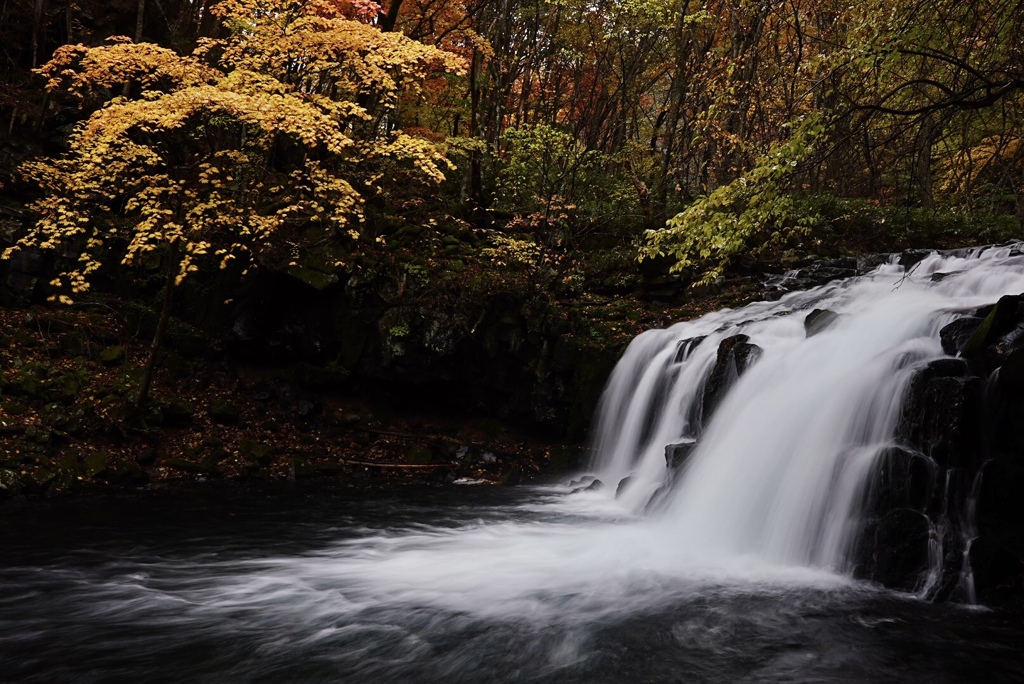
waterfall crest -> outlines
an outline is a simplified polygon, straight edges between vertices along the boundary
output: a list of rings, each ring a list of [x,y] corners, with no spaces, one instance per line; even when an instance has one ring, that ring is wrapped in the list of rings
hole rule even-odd
[[[848,571],[875,460],[896,442],[894,436],[908,382],[914,371],[944,355],[938,332],[954,319],[1001,296],[1024,292],[1024,259],[1016,247],[998,247],[946,255],[932,254],[907,271],[893,259],[866,275],[737,309],[717,312],[664,329],[644,332],[631,343],[609,380],[598,411],[593,471],[608,486],[603,490],[633,513],[651,515],[669,529],[675,545],[701,553],[752,554],[776,562]]]

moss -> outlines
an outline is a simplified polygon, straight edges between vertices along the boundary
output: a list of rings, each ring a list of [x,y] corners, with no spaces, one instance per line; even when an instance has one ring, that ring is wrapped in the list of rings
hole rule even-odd
[[[338,275],[332,273],[328,273],[312,268],[301,266],[288,268],[287,273],[294,278],[319,291],[327,288],[340,282]]]

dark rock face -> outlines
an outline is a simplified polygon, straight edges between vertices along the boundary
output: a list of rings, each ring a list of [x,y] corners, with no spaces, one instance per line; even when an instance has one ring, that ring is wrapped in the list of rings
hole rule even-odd
[[[966,316],[952,322],[941,329],[940,336],[943,351],[952,356],[958,355],[966,343],[982,324],[985,319],[975,316]]]
[[[908,384],[895,436],[898,444],[879,453],[865,499],[863,534],[855,553],[855,574],[903,590],[920,590],[929,571],[938,572],[927,593],[934,599],[968,600],[973,585],[979,602],[990,605],[1024,608],[1024,471],[1024,296],[1011,295],[945,326],[939,334],[945,352],[961,357],[939,359],[915,371]]]
[[[872,481],[869,486],[868,505],[867,514],[876,516],[890,510],[904,508],[921,512],[926,510],[935,490],[937,465],[923,454],[907,449],[895,446],[884,449],[877,459]]]
[[[890,511],[879,521],[873,531],[873,543],[874,551],[870,558],[868,577],[889,587],[904,591],[913,591],[919,588],[928,565],[928,550],[931,526],[928,518],[921,512],[903,508]]]
[[[674,358],[674,362],[679,363],[686,360],[693,352],[706,338],[706,336],[701,336],[684,340],[677,343],[676,354]]]
[[[858,269],[858,261],[854,258],[843,258],[816,262],[807,267],[771,279],[765,284],[770,292],[774,292],[776,298],[787,292],[809,289],[834,281],[859,275],[866,271]]]
[[[740,376],[756,362],[763,350],[755,344],[749,343],[749,336],[741,334],[727,338],[719,344],[716,363],[706,381],[702,398],[702,423],[706,425],[730,388]]]
[[[906,444],[911,444],[943,467],[977,467],[980,454],[978,447],[982,439],[982,419],[981,415],[983,384],[978,377],[952,377],[937,375],[935,369],[929,366],[915,374],[905,397],[897,432],[897,439]]]

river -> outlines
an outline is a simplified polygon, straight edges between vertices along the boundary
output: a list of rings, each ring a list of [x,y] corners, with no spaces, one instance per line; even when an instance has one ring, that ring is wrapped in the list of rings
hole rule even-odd
[[[339,487],[279,483],[254,486],[207,483],[181,489],[37,503],[0,512],[0,682],[716,682],[1024,682],[1024,628],[1018,618],[980,608],[928,602],[820,570],[769,563],[757,557],[694,555],[672,543],[655,519],[633,516],[600,492],[570,494],[567,486],[498,488],[465,486],[358,493]]]

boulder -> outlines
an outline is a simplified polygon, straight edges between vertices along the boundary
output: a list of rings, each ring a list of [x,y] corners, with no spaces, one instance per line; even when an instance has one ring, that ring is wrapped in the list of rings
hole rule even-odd
[[[633,480],[633,476],[627,476],[620,480],[617,486],[615,495],[618,499]]]
[[[595,478],[594,480],[587,485],[578,487],[570,493],[576,493],[586,491],[601,491],[604,487],[604,483],[600,480]]]
[[[1000,298],[996,304],[989,310],[976,330],[963,345],[960,351],[960,355],[971,362],[982,374],[987,375],[1004,360],[1008,350],[1005,344],[999,344],[1001,338],[1012,332],[1022,320],[1021,307],[1023,295],[1007,295]],[[979,309],[978,314],[984,313],[987,309]]]
[[[823,331],[835,323],[839,318],[839,314],[827,309],[814,309],[804,318],[804,325],[806,336],[810,337]]]
[[[702,398],[702,423],[706,425],[732,385],[761,355],[762,349],[756,345],[749,343],[749,336],[741,334],[724,339],[719,345],[716,362],[705,383]]]
[[[666,466],[669,470],[674,472],[684,465],[691,455],[697,445],[697,441],[691,439],[672,444],[667,445],[665,449]]]
[[[940,339],[944,353],[954,356],[959,355],[964,346],[971,338],[982,324],[985,319],[975,316],[966,316],[956,320],[940,329]]]

